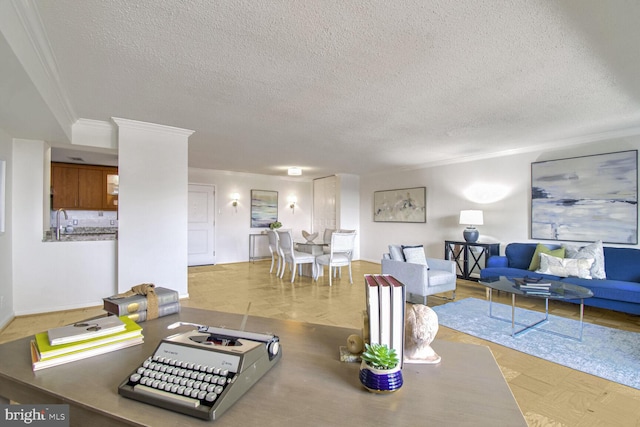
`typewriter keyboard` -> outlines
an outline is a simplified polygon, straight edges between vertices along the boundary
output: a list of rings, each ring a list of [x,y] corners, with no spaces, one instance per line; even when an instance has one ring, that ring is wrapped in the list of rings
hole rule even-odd
[[[130,375],[128,384],[133,387],[134,391],[141,394],[193,408],[197,408],[202,405],[211,406],[227,387],[235,381],[238,375],[225,369],[167,358],[156,355],[147,359],[134,373]]]

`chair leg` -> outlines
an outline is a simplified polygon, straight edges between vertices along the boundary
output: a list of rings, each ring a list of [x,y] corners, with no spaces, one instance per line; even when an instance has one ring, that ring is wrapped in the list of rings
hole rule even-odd
[[[295,279],[296,271],[296,263],[294,263],[292,264],[291,275],[291,283],[293,283]]]
[[[329,284],[330,288],[332,285],[332,277],[333,275],[331,273],[334,268],[330,264],[329,267]]]
[[[353,284],[352,273],[351,263],[350,262],[348,266],[349,272],[349,278],[350,284]]]
[[[272,253],[272,258],[270,270],[270,273],[272,273],[274,265],[275,259]]]

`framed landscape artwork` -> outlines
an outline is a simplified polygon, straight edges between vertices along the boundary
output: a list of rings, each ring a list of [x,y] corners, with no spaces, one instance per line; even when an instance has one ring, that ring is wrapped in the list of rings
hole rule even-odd
[[[271,223],[277,221],[278,217],[278,191],[256,190],[251,190],[251,228],[268,228]]]
[[[531,239],[591,242],[601,240],[607,243],[638,244],[638,196],[637,185],[638,179],[637,150],[619,152],[531,163]]]
[[[373,216],[375,222],[395,222],[426,223],[426,187],[415,187],[402,189],[379,191],[374,192],[374,208]]]

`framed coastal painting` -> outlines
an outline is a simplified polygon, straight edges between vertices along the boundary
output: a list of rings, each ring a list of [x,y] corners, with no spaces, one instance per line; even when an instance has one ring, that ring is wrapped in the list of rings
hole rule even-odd
[[[375,222],[395,222],[422,223],[426,223],[426,187],[403,188],[402,189],[378,191],[374,192],[374,196],[373,217]]]
[[[271,223],[278,220],[278,191],[256,190],[251,190],[251,228],[268,228]]]
[[[618,152],[531,163],[531,238],[536,239],[590,242],[600,240],[607,243],[629,244],[636,245],[638,241],[638,159],[637,150]]]

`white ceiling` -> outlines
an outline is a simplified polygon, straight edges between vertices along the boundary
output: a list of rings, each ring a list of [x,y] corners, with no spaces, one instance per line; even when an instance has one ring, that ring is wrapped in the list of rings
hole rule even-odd
[[[640,3],[636,0],[575,0],[571,1],[521,0],[292,1],[206,0],[0,0],[1,8],[14,7],[33,18],[24,25],[43,29],[41,44],[51,55],[56,84],[73,117],[105,121],[119,117],[195,130],[189,142],[189,166],[196,167],[279,175],[289,166],[302,166],[306,178],[340,173],[365,174],[391,169],[402,169],[522,151],[541,146],[566,146],[619,135],[640,135]],[[30,107],[25,100],[37,97],[5,40],[0,37],[0,126],[16,137],[41,137],[64,147],[64,130],[71,125],[38,104]],[[21,81],[25,89],[16,94],[15,81]]]

